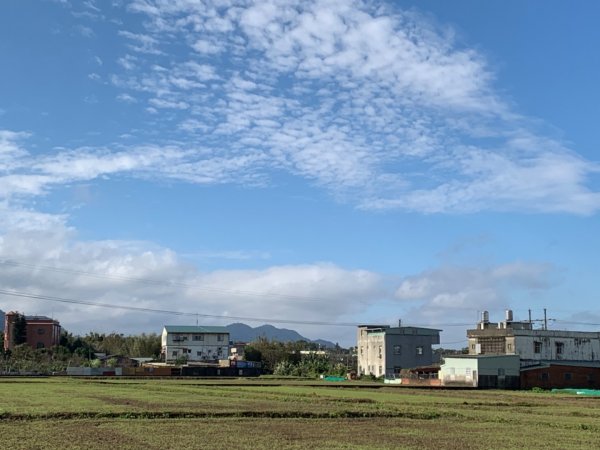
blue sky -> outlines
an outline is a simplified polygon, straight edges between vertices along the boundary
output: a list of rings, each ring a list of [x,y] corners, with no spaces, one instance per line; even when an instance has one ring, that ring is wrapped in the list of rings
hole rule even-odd
[[[597,290],[599,183],[596,123],[600,107],[597,5],[590,1],[576,7],[558,1],[506,2],[458,1],[155,1],[5,1],[0,8],[0,255],[3,262],[0,309],[54,315],[71,331],[157,332],[164,323],[187,323],[193,319],[19,298],[9,292],[33,294],[212,315],[327,322],[397,322],[444,328],[442,342],[461,344],[466,326],[485,308],[499,321],[506,307],[523,319],[531,307],[538,318],[546,306],[556,328],[577,327],[569,322],[600,323]],[[310,338],[328,338],[350,346],[355,336],[352,327],[292,326]],[[228,318],[205,318],[206,323],[229,324]]]

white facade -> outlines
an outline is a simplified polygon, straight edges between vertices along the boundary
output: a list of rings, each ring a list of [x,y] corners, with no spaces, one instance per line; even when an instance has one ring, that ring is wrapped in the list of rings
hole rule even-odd
[[[386,352],[385,331],[376,332],[370,331],[364,327],[359,329],[357,342],[358,354],[358,371],[359,375],[372,375],[380,377],[385,375],[385,366],[386,362],[385,357]]]
[[[519,322],[508,320],[494,324],[485,319],[478,323],[477,329],[468,330],[469,355],[518,355],[522,360],[543,361],[559,360],[572,361],[600,361],[600,333],[559,330],[533,329],[531,322]],[[512,317],[512,312],[507,311],[507,316]]]
[[[600,333],[596,333],[540,330],[533,330],[528,333],[520,332],[514,336],[514,343],[515,353],[525,360],[564,360],[595,361],[600,360]]]
[[[179,358],[184,358],[191,362],[210,361],[214,361],[222,359],[227,359],[229,355],[229,331],[224,327],[180,326],[165,326],[162,333],[162,352],[166,361],[173,361]]]
[[[456,356],[446,356],[444,363],[440,366],[439,376],[442,386],[460,385],[465,386],[479,387],[482,377],[494,377],[496,384],[498,379],[502,382],[508,377],[512,377],[513,380],[519,378],[520,374],[520,359],[517,355],[477,356],[458,355]]]

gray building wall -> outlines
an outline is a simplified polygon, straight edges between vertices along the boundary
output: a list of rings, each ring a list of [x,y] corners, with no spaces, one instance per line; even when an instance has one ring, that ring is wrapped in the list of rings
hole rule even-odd
[[[357,336],[358,358],[358,372],[362,375],[367,375],[384,376],[391,378],[398,374],[400,370],[429,365],[435,363],[432,346],[440,343],[439,335],[440,330],[416,327],[404,327],[372,326],[366,325],[359,327]]]

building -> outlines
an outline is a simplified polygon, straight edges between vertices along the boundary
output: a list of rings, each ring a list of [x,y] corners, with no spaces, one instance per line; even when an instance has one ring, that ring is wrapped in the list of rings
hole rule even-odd
[[[164,327],[162,334],[162,353],[165,357],[165,361],[173,361],[183,358],[190,362],[215,361],[222,359],[227,359],[229,355],[229,332],[226,327],[216,326],[172,326],[168,325]]]
[[[522,389],[530,389],[536,387],[546,389],[561,389],[565,388],[588,389],[600,389],[600,362],[554,361],[546,361],[544,362],[536,362],[521,368],[521,376],[520,383]]]
[[[12,350],[17,343],[18,325],[17,323],[20,318],[24,318],[25,326],[25,336],[19,337],[33,349],[50,348],[59,345],[60,341],[61,327],[58,321],[45,316],[24,316],[16,312],[9,312],[5,314],[4,335],[4,350]]]
[[[421,366],[431,365],[434,361],[432,346],[440,343],[440,330],[427,328],[380,325],[359,325],[357,333],[358,375],[365,375],[384,376],[388,378],[393,378],[399,375],[401,370]]]
[[[520,386],[520,359],[518,355],[453,355],[444,358],[444,362],[440,368],[439,375],[440,384],[444,386],[504,389],[518,389]]]
[[[524,362],[531,361],[600,361],[600,332],[590,332],[555,330],[541,329],[534,329],[532,321],[514,321],[512,311],[507,309],[504,321],[496,323],[490,322],[488,312],[484,311],[476,329],[467,330],[469,350],[469,355],[518,355]]]

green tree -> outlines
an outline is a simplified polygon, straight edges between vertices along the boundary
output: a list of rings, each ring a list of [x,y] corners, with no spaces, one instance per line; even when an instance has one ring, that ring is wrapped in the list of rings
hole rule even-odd
[[[245,347],[244,352],[244,359],[248,361],[261,362],[262,360],[262,352],[250,344]]]
[[[27,337],[27,325],[25,316],[21,314],[17,313],[15,317],[15,321],[13,325],[13,339],[14,345],[20,345],[26,343]]]

